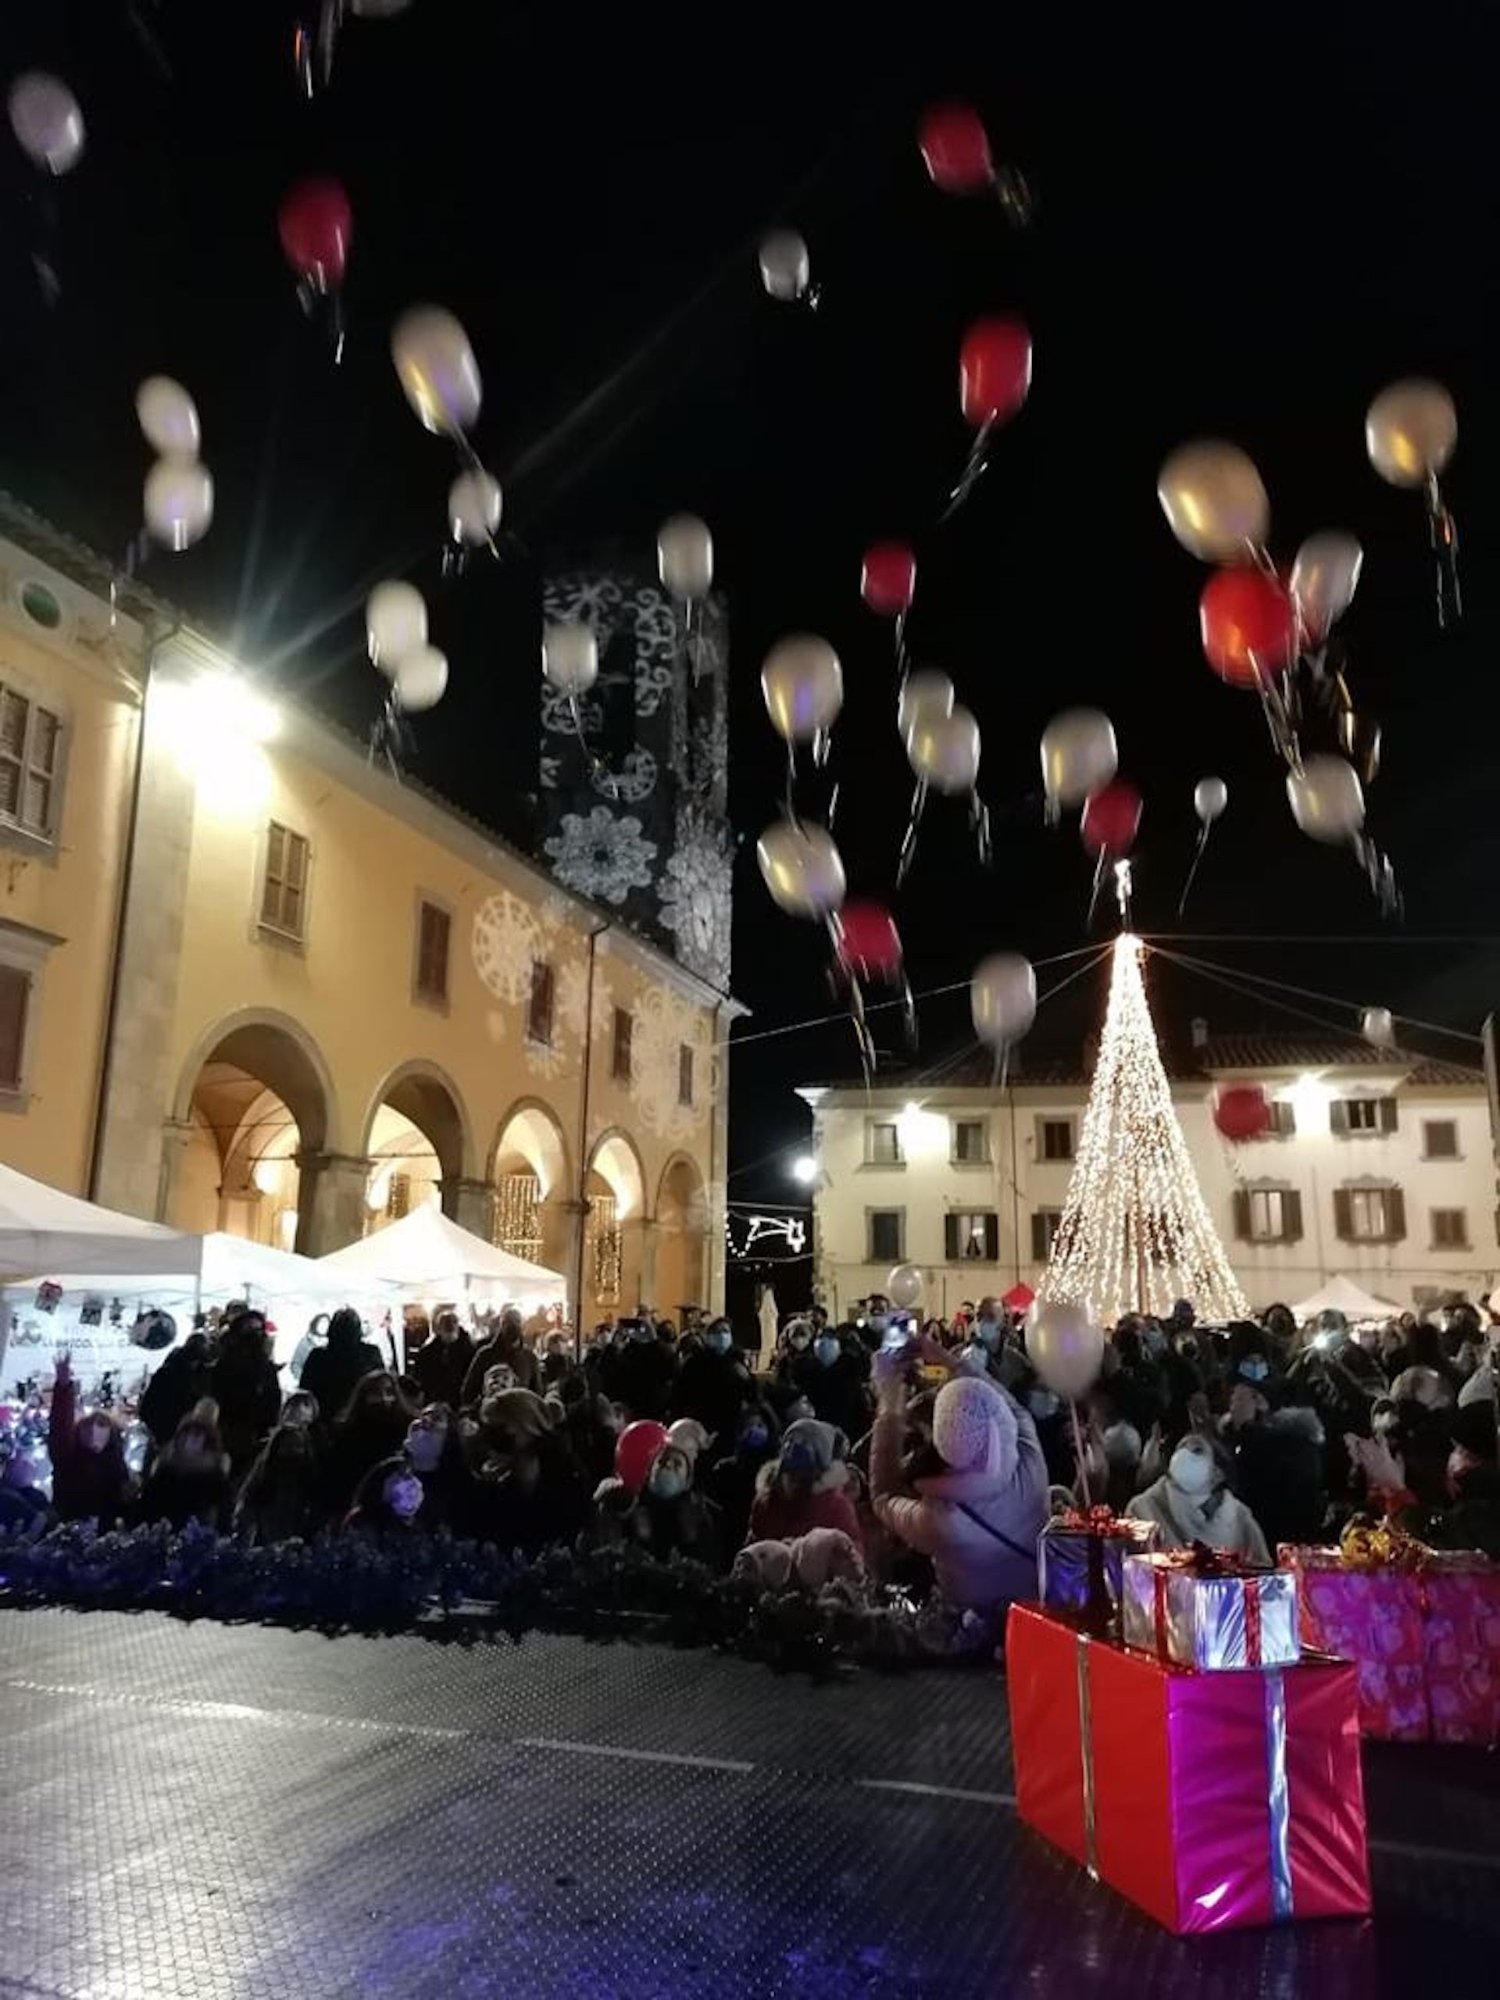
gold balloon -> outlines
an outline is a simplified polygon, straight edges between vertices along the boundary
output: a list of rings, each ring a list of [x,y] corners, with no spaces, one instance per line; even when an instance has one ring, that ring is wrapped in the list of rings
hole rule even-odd
[[[1437,382],[1416,378],[1396,382],[1380,393],[1371,404],[1366,419],[1366,443],[1369,459],[1379,475],[1391,484],[1404,487],[1421,486],[1441,472],[1453,453],[1457,436],[1457,412],[1450,394]]]
[[[1165,460],[1158,479],[1158,497],[1174,535],[1189,552],[1208,562],[1244,561],[1250,548],[1264,544],[1269,528],[1269,503],[1265,488],[1253,461],[1237,446],[1220,440],[1200,440],[1180,447]]]
[[[908,758],[917,777],[940,793],[954,795],[972,791],[977,781],[981,751],[980,727],[969,709],[956,706],[950,714],[943,715],[930,710],[920,712],[911,726],[907,741]]]
[[[779,642],[767,656],[762,669],[762,689],[769,717],[777,733],[789,743],[811,741],[826,732],[837,718],[843,699],[842,669],[836,652],[824,639],[811,635],[794,635]]]
[[[843,904],[846,887],[845,870],[837,847],[827,830],[814,822],[795,823],[785,819],[773,823],[761,836],[757,846],[757,863],[774,901],[789,914],[813,918],[829,916]]]

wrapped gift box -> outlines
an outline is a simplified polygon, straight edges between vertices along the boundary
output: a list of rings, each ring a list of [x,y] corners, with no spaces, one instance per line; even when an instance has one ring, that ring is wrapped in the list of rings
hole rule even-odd
[[[1370,1901],[1355,1671],[1347,1663],[1321,1660],[1231,1675],[1199,1674],[1092,1637],[1036,1607],[1016,1605],[1009,1613],[1006,1655],[1018,1808],[1022,1820],[1176,1934],[1192,1934],[1303,1918],[1368,1914]]]
[[[1155,1653],[1161,1659],[1207,1671],[1296,1664],[1301,1655],[1296,1586],[1283,1570],[1249,1566],[1215,1552],[1194,1550],[1126,1557],[1123,1568],[1123,1637],[1126,1645]]]
[[[1416,1566],[1350,1567],[1336,1548],[1282,1547],[1279,1560],[1297,1578],[1301,1627],[1307,1644],[1353,1661],[1358,1669],[1361,1730],[1376,1739],[1493,1745],[1500,1743],[1500,1567],[1477,1555],[1425,1554]]]
[[[1150,1553],[1158,1544],[1160,1534],[1155,1524],[1115,1516],[1106,1506],[1056,1517],[1044,1526],[1038,1545],[1038,1575],[1041,1598],[1050,1607],[1081,1619],[1095,1634],[1118,1636],[1123,1586],[1123,1565],[1126,1554]]]

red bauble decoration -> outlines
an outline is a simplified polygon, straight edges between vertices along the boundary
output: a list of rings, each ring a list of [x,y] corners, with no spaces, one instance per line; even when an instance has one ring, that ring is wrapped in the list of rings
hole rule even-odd
[[[892,980],[898,976],[903,962],[903,951],[897,927],[885,906],[875,901],[849,901],[844,904],[838,915],[837,955],[841,963],[858,977]]]
[[[1213,670],[1232,685],[1255,687],[1259,677],[1281,673],[1296,654],[1296,617],[1293,599],[1283,583],[1253,567],[1228,567],[1217,570],[1205,586],[1199,603],[1203,648]]]
[[[352,213],[346,192],[340,183],[330,178],[311,178],[298,182],[283,199],[278,218],[280,239],[286,259],[294,272],[324,291],[336,289],[344,278],[352,232]]]
[[[1088,796],[1081,817],[1081,835],[1085,848],[1093,855],[1120,859],[1129,854],[1136,838],[1142,810],[1142,798],[1134,786],[1123,780],[1114,780]]]
[[[1006,420],[1023,405],[1031,388],[1032,352],[1030,333],[1021,321],[1011,318],[989,318],[975,322],[966,333],[961,352],[960,375],[961,406],[966,420],[978,427]]]
[[[1213,1114],[1215,1125],[1226,1138],[1236,1142],[1248,1141],[1262,1135],[1271,1125],[1271,1110],[1264,1091],[1260,1086],[1240,1085],[1219,1090],[1214,1105]]]
[[[638,1420],[626,1426],[617,1439],[615,1458],[616,1475],[630,1492],[639,1492],[644,1485],[654,1459],[667,1440],[666,1427],[653,1420]]]
[[[884,617],[897,617],[909,611],[913,599],[916,577],[916,562],[914,553],[908,545],[896,542],[882,542],[871,546],[864,554],[861,577],[861,596],[870,611]]]
[[[919,144],[930,178],[939,189],[953,194],[973,194],[993,185],[994,171],[987,134],[978,113],[968,104],[949,104],[930,108],[924,115],[919,126]]]

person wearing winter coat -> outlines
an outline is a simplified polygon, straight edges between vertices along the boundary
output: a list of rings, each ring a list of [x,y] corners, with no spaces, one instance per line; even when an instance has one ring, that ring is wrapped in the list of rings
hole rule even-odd
[[[229,1454],[225,1450],[214,1403],[206,1398],[182,1419],[170,1443],[156,1461],[145,1482],[136,1516],[141,1523],[166,1522],[179,1532],[191,1523],[220,1530],[228,1524],[233,1494]]]
[[[469,1447],[471,1530],[475,1538],[507,1553],[517,1551],[531,1558],[549,1546],[573,1543],[588,1518],[588,1490],[559,1425],[556,1409],[529,1390],[513,1388],[485,1397],[480,1407],[479,1428]]]
[[[833,1529],[847,1536],[857,1549],[863,1550],[863,1532],[848,1489],[849,1471],[843,1456],[844,1438],[828,1425],[812,1419],[791,1424],[782,1436],[778,1457],[761,1467],[749,1516],[748,1539],[754,1541],[791,1541],[818,1529]]]
[[[703,1490],[718,1508],[722,1518],[726,1546],[731,1549],[741,1549],[748,1539],[751,1508],[756,1496],[758,1477],[763,1467],[775,1461],[778,1450],[777,1428],[771,1413],[763,1403],[750,1404],[742,1414],[732,1451],[721,1451],[700,1481]]]
[[[858,1591],[867,1579],[861,1550],[848,1536],[834,1530],[819,1528],[791,1541],[755,1541],[740,1549],[730,1572],[734,1581],[751,1583],[763,1590],[778,1592],[795,1591],[814,1596],[831,1587],[846,1586]]]
[[[741,1358],[735,1351],[731,1326],[725,1319],[718,1319],[704,1332],[699,1347],[681,1364],[670,1404],[675,1417],[696,1420],[712,1438],[732,1439],[740,1413],[755,1393],[751,1377]]]
[[[212,1350],[207,1332],[194,1329],[179,1346],[168,1352],[154,1371],[139,1401],[139,1416],[151,1434],[157,1450],[164,1449],[174,1436],[178,1425],[199,1401],[211,1394]]]
[[[452,1310],[437,1313],[430,1337],[415,1352],[410,1363],[410,1373],[417,1384],[424,1404],[445,1404],[456,1412],[462,1404],[464,1386],[475,1352],[473,1340]]]
[[[1316,1411],[1306,1406],[1274,1407],[1268,1392],[1274,1385],[1240,1380],[1232,1390],[1220,1437],[1232,1458],[1231,1485],[1258,1524],[1270,1551],[1282,1543],[1311,1544],[1321,1539],[1327,1502],[1323,1478],[1325,1436]]]
[[[817,1419],[842,1432],[852,1443],[862,1438],[869,1426],[870,1404],[864,1359],[858,1350],[858,1330],[847,1326],[837,1330],[824,1327],[813,1340],[810,1360],[805,1360],[792,1374],[797,1387],[810,1401]]]
[[[1249,1508],[1230,1490],[1210,1440],[1191,1432],[1174,1449],[1166,1472],[1127,1505],[1126,1517],[1150,1522],[1158,1528],[1163,1549],[1187,1549],[1198,1543],[1265,1565],[1270,1559],[1265,1537]]]
[[[403,1394],[395,1376],[383,1369],[360,1376],[342,1412],[336,1417],[323,1461],[323,1511],[326,1517],[339,1522],[346,1517],[362,1480],[375,1464],[401,1451],[409,1424],[416,1411]]]
[[[361,1482],[355,1505],[342,1524],[345,1532],[379,1536],[431,1533],[437,1524],[428,1516],[424,1486],[403,1455],[395,1455],[373,1466]]]
[[[658,1340],[649,1319],[640,1318],[622,1323],[627,1337],[615,1353],[608,1374],[610,1396],[622,1405],[629,1420],[667,1421],[679,1366],[672,1347]]]
[[[61,1522],[95,1519],[102,1530],[114,1526],[123,1514],[134,1487],[125,1459],[121,1431],[106,1409],[77,1410],[77,1387],[66,1350],[58,1356],[49,1417],[49,1451],[53,1474],[53,1505]]]
[[[252,1542],[265,1545],[296,1539],[311,1541],[322,1521],[322,1440],[316,1428],[289,1415],[293,1399],[289,1398],[281,1420],[260,1452],[239,1494],[233,1517],[234,1528]]]
[[[493,1333],[475,1348],[462,1386],[462,1401],[464,1405],[477,1407],[485,1393],[485,1374],[490,1367],[503,1364],[511,1368],[515,1387],[533,1392],[538,1388],[539,1373],[535,1357],[526,1342],[521,1314],[515,1307],[508,1307],[503,1310]]]
[[[716,1507],[693,1487],[693,1461],[683,1449],[665,1442],[656,1453],[640,1492],[631,1492],[618,1478],[604,1481],[594,1499],[594,1540],[601,1546],[635,1546],[664,1561],[676,1555],[718,1569],[724,1560],[721,1527]]]
[[[281,1402],[279,1376],[271,1355],[265,1320],[259,1312],[245,1311],[235,1316],[224,1329],[210,1377],[209,1395],[217,1406],[219,1432],[235,1473],[243,1476],[278,1419]]]
[[[465,1462],[456,1418],[446,1403],[429,1403],[418,1413],[407,1429],[402,1456],[424,1486],[423,1516],[427,1523],[459,1535],[467,1533],[472,1516],[472,1485]]]
[[[346,1306],[333,1313],[329,1321],[326,1340],[308,1353],[299,1376],[299,1388],[316,1398],[323,1421],[332,1424],[346,1408],[360,1380],[383,1369],[382,1356],[373,1343],[364,1340],[361,1319],[355,1310]]]
[[[931,1559],[939,1595],[952,1610],[982,1614],[993,1625],[1007,1603],[1037,1596],[1036,1545],[1047,1511],[1047,1468],[1034,1426],[1027,1412],[1000,1386],[980,1376],[956,1375],[937,1392],[932,1411],[932,1446],[943,1469],[915,1476],[912,1491],[904,1490],[902,1471],[906,1402],[906,1355],[881,1352],[874,1361],[878,1400],[870,1453],[870,1487],[875,1518],[902,1543]]]

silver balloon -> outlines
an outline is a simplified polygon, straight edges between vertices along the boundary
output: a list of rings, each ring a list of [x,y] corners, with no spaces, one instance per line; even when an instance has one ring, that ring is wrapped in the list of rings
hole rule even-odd
[[[190,460],[198,457],[201,441],[199,417],[192,396],[178,381],[165,375],[155,375],[142,381],[136,395],[136,411],[140,427],[147,442],[161,456]]]
[[[402,658],[396,666],[393,678],[396,699],[403,710],[414,713],[429,710],[440,701],[446,689],[449,675],[448,661],[441,651],[430,645],[423,645]]]
[[[694,603],[707,597],[712,586],[714,569],[714,553],[711,531],[699,517],[684,513],[669,518],[659,530],[657,539],[658,567],[661,583],[670,594],[683,602]]]
[[[922,1273],[918,1268],[910,1264],[902,1264],[891,1269],[884,1292],[892,1304],[902,1309],[910,1309],[919,1305],[924,1295],[925,1285]]]
[[[1327,633],[1348,608],[1355,594],[1362,568],[1363,550],[1357,539],[1344,531],[1322,531],[1307,538],[1297,552],[1290,579],[1290,591],[1306,629],[1317,638]]]
[[[1029,960],[1015,953],[995,953],[982,960],[971,978],[971,1009],[975,1031],[980,1040],[995,1048],[1006,1048],[1023,1038],[1033,1024],[1037,1002],[1035,972]]]
[[[428,637],[428,612],[420,592],[411,584],[398,580],[387,580],[375,586],[367,599],[366,612],[367,645],[372,663],[389,677],[394,677],[401,660],[426,645]]]
[[[1442,471],[1453,453],[1457,436],[1457,415],[1451,395],[1434,381],[1412,378],[1388,386],[1371,403],[1366,418],[1366,447],[1372,466],[1383,479],[1396,486],[1420,486]]]
[[[774,901],[789,914],[818,919],[829,916],[842,905],[846,890],[846,878],[841,856],[830,834],[820,825],[810,822],[797,824],[785,819],[773,823],[761,836],[757,846],[757,862]]]
[[[1290,773],[1287,779],[1287,792],[1293,815],[1300,829],[1314,839],[1339,844],[1353,838],[1364,825],[1365,807],[1359,776],[1345,758],[1326,754],[1307,757],[1302,774]]]
[[[1222,815],[1227,806],[1228,790],[1225,781],[1217,777],[1206,777],[1197,783],[1194,793],[1194,807],[1196,815],[1206,828]]]
[[[199,541],[212,523],[215,490],[210,473],[198,461],[163,457],[155,462],[145,480],[143,506],[146,525],[153,537],[168,548],[181,552]]]
[[[1373,1007],[1363,1010],[1361,1026],[1363,1038],[1374,1047],[1389,1049],[1395,1046],[1395,1026],[1391,1011],[1383,1007]]]
[[[407,309],[396,322],[391,339],[392,361],[409,404],[427,430],[442,434],[464,433],[471,428],[479,414],[482,401],[482,385],[476,361],[463,327],[453,314],[438,306],[424,305]]]
[[[584,623],[570,621],[548,625],[544,631],[542,652],[544,676],[553,687],[566,696],[576,698],[591,689],[598,677],[598,653],[596,637],[590,627]]]
[[[1052,1300],[1037,1300],[1030,1313],[1025,1336],[1027,1357],[1045,1385],[1067,1400],[1078,1400],[1088,1392],[1099,1374],[1104,1355],[1104,1336],[1084,1306]]]
[[[837,655],[826,641],[813,635],[794,635],[779,642],[766,657],[762,672],[763,695],[773,728],[789,743],[808,742],[828,731],[839,714],[843,698],[842,669]]]
[[[59,176],[75,167],[85,147],[85,128],[81,109],[75,96],[61,79],[45,71],[27,71],[15,79],[8,96],[9,119],[21,149],[37,165]]]
[[[907,742],[918,719],[943,718],[952,714],[955,702],[955,690],[949,677],[937,670],[919,669],[909,675],[901,691],[898,712],[898,728],[903,744]]]
[[[1115,776],[1119,757],[1113,727],[1108,717],[1096,709],[1081,708],[1064,711],[1053,718],[1042,734],[1040,749],[1044,786],[1050,807],[1078,806]]]
[[[810,262],[807,244],[797,232],[779,229],[768,234],[761,242],[759,256],[762,281],[768,294],[779,301],[796,301],[805,296],[810,285]]]
[[[981,752],[979,723],[967,708],[956,707],[946,716],[928,712],[918,717],[907,738],[907,753],[913,770],[922,782],[941,794],[955,795],[973,791],[977,781]]]
[[[1256,466],[1238,446],[1219,440],[1200,440],[1180,447],[1165,460],[1158,479],[1158,497],[1174,535],[1189,552],[1208,562],[1243,560],[1248,548],[1263,545],[1269,529],[1269,501]]]
[[[454,540],[468,546],[486,546],[492,541],[502,519],[503,497],[499,481],[483,469],[471,469],[458,475],[450,488],[448,503],[450,531]]]

